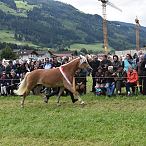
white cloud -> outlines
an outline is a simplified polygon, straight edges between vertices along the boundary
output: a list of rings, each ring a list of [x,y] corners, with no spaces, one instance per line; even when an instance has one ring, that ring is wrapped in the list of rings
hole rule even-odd
[[[114,20],[119,21],[131,23],[135,23],[135,19],[137,15],[140,20],[140,24],[144,26],[146,26],[146,16],[145,18],[146,11],[146,7],[145,9],[146,4],[146,0],[122,0],[124,1],[118,0],[110,0],[110,2],[114,4],[118,7],[122,9],[122,13],[115,9],[109,6],[107,6],[107,19],[109,20],[116,21]],[[72,5],[81,11],[86,12],[84,13],[97,14],[102,15],[102,11],[101,2],[97,0],[58,0]]]

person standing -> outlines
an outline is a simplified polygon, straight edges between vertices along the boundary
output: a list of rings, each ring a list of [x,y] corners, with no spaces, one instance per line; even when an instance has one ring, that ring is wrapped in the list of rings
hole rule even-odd
[[[108,66],[112,66],[112,63],[109,59],[108,61],[108,56],[107,55],[103,55],[103,59],[100,64],[100,65],[103,69],[103,71],[108,71]]]
[[[116,72],[119,68],[121,66],[121,62],[119,61],[119,57],[116,55],[114,55],[113,58],[113,62],[112,63],[113,67],[113,71],[115,71]]]
[[[141,63],[140,70],[141,68],[141,73],[143,77],[143,83],[142,87],[143,91],[142,89],[143,95],[146,95],[146,53],[144,56],[144,59]]]
[[[141,94],[143,94],[143,88],[142,90],[143,82],[143,76],[142,78],[143,74],[143,73],[141,69],[141,65],[144,60],[144,55],[140,55],[142,56],[139,56],[137,64],[137,68],[139,79],[139,89]]]
[[[20,83],[20,79],[17,75],[13,69],[10,74],[10,80],[9,91],[11,95],[14,95],[14,90],[17,89],[18,84]]]
[[[125,59],[122,64],[122,65],[124,69],[124,71],[128,72],[129,67],[131,67],[135,69],[136,69],[136,65],[135,62],[134,62],[132,57],[131,54],[127,54]]]
[[[92,72],[92,79],[93,83],[92,84],[92,91],[90,92],[95,92],[96,80],[95,76],[96,78],[96,73],[98,68],[100,65],[100,61],[98,60],[98,56],[96,55],[97,56],[93,56],[93,60],[90,62],[89,63],[92,69],[93,69]]]
[[[0,76],[3,72],[4,70],[5,72],[5,66],[3,65],[1,59],[0,61]]]
[[[53,68],[53,60],[48,58],[47,57],[44,65],[44,69],[49,69]]]

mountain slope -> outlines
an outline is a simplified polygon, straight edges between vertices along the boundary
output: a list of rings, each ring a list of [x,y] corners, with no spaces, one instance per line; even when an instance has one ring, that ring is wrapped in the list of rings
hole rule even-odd
[[[15,32],[15,39],[21,41],[30,41],[38,45],[49,47],[58,48],[56,47],[62,48],[66,46],[69,46],[74,43],[98,43],[96,42],[103,43],[102,24],[102,18],[98,15],[93,15],[85,14],[81,12],[72,6],[57,1],[49,0],[16,0],[18,1],[10,0],[0,0],[0,5],[4,4],[6,6],[13,10],[13,14],[11,11],[4,11],[0,6],[0,28],[3,29],[10,30]],[[135,48],[135,27],[133,24],[129,24],[120,22],[114,22],[108,21],[108,27],[109,45],[117,50],[122,49],[131,48]],[[141,46],[146,45],[146,28],[141,27]]]

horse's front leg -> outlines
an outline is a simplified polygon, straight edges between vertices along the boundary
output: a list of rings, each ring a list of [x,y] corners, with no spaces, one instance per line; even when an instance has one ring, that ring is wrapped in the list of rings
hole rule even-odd
[[[60,106],[60,98],[64,90],[64,88],[62,86],[59,90],[59,92],[57,98],[57,106]]]
[[[69,90],[69,91],[73,93],[74,96],[78,99],[81,104],[85,104],[81,97],[80,97],[78,92],[72,87],[73,86],[67,83],[64,83],[64,87]]]

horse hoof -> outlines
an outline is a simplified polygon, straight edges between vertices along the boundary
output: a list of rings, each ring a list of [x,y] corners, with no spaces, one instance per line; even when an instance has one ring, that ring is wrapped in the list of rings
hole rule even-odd
[[[74,103],[79,100],[77,99],[75,99],[72,101]]]
[[[81,105],[85,105],[85,102],[83,101],[82,100]]]
[[[48,103],[48,101],[46,100],[44,100],[44,103]]]
[[[44,102],[47,103],[48,103],[48,100],[46,96],[44,98]]]
[[[21,108],[24,108],[24,105],[21,105]]]

